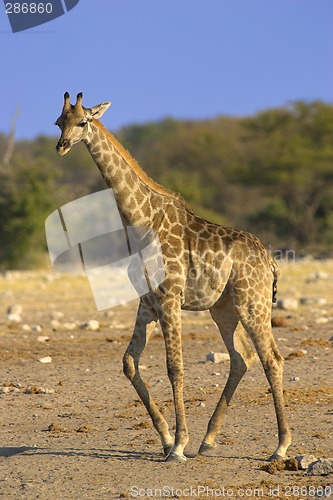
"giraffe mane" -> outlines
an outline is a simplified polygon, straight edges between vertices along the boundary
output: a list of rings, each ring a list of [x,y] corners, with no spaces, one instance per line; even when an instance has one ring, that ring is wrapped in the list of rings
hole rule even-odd
[[[193,213],[193,209],[180,194],[166,188],[159,184],[148,176],[148,174],[144,171],[136,160],[132,156],[126,148],[116,139],[114,135],[110,133],[102,123],[96,119],[91,120],[103,133],[106,137],[111,143],[118,151],[124,159],[130,166],[133,170],[146,185],[156,192],[160,194],[169,196],[177,200],[188,210]]]

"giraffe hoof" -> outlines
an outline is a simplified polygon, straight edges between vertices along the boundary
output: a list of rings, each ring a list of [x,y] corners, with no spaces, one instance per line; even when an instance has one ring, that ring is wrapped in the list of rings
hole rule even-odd
[[[274,453],[269,459],[268,461],[271,462],[274,460],[284,460],[285,457],[282,456],[276,453]]]
[[[186,462],[187,460],[185,456],[183,455],[177,455],[174,453],[170,453],[168,457],[166,458],[166,462]]]
[[[215,444],[210,444],[203,442],[200,447],[199,450],[199,454],[204,455],[210,455],[208,454],[212,451],[211,450],[215,449],[217,445],[214,443]]]
[[[171,451],[173,447],[173,442],[172,444],[164,446],[163,449],[165,458],[166,457],[168,457],[171,452]]]

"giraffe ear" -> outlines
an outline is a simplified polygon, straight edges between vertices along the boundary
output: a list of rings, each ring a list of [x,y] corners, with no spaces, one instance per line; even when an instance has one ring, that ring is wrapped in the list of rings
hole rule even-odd
[[[101,117],[109,107],[111,104],[111,102],[105,102],[101,104],[100,104],[86,110],[88,117],[88,118],[92,119],[93,118],[97,119]]]

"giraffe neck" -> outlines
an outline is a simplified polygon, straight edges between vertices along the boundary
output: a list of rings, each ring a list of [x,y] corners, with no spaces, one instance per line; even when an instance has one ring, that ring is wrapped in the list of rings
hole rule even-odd
[[[129,153],[103,125],[99,121],[94,119],[91,123],[89,132],[84,140],[84,142],[107,184],[112,189],[116,199],[118,207],[125,222],[131,225],[139,225],[152,226],[156,216],[160,215],[163,208],[174,199],[178,200],[180,196],[167,190],[149,178]]]
[[[187,210],[192,212],[192,209],[178,193],[170,191],[151,179],[141,168],[130,154],[104,126],[100,121],[93,119],[90,125],[90,129],[84,141],[92,157],[99,169],[107,185],[113,190],[121,215],[127,224],[134,225],[152,226],[158,220],[165,209],[174,203],[183,205]]]

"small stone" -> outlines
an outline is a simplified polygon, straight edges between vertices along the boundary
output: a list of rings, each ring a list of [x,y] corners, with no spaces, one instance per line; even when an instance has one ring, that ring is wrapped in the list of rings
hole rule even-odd
[[[206,355],[206,360],[215,363],[219,363],[230,360],[230,358],[229,354],[225,353],[221,353],[211,352]]]
[[[319,280],[324,280],[328,279],[329,275],[324,271],[318,271],[316,274],[316,278]]]
[[[98,321],[96,320],[89,320],[89,321],[82,323],[80,326],[81,329],[92,331],[97,331],[100,327],[100,325]]]
[[[36,386],[31,386],[27,388],[24,391],[25,394],[53,394],[55,393],[54,389],[49,389]]]
[[[12,392],[11,388],[9,387],[0,387],[0,394],[7,394],[11,392]]]
[[[283,317],[273,317],[271,321],[272,327],[288,327],[289,324],[287,319]]]
[[[52,328],[53,329],[58,329],[61,325],[61,324],[58,320],[54,319],[53,320],[52,319],[50,323]]]
[[[31,331],[31,329],[30,325],[27,324],[23,324],[22,327],[21,327],[23,331]]]
[[[201,402],[197,404],[197,407],[201,407],[204,408],[206,406],[204,402]]]
[[[305,297],[300,299],[300,303],[303,305],[321,305],[319,306],[325,305],[327,304],[327,300],[325,298],[319,297]]]
[[[12,323],[20,323],[22,320],[21,316],[19,314],[15,313],[9,313],[11,314],[7,314],[7,320]]]
[[[38,360],[40,362],[44,364],[52,363],[52,357],[50,356],[45,356],[47,357],[43,357]]]
[[[313,456],[315,455],[306,454],[304,455],[300,455],[296,456],[296,461],[297,459],[299,469],[303,470],[307,470],[310,465],[312,463],[317,461],[317,457]]]
[[[315,323],[318,324],[326,324],[329,320],[329,318],[325,317],[320,317],[316,319]]]
[[[50,338],[49,337],[44,335],[41,335],[37,337],[37,341],[43,343],[47,342]]]
[[[324,280],[328,279],[329,275],[325,272],[323,271],[319,271],[309,275],[306,280],[306,283],[313,283],[319,280]]]
[[[307,474],[310,475],[320,476],[324,475],[328,475],[333,473],[333,458],[320,458],[315,462],[311,463],[308,468]]]
[[[7,308],[7,315],[10,314],[16,314],[21,315],[23,310],[23,306],[20,304],[13,304]]]
[[[67,330],[71,331],[75,329],[77,326],[75,322],[67,322],[63,324],[63,327]]]
[[[278,300],[277,305],[279,309],[281,309],[289,311],[293,311],[298,309],[298,300],[293,298],[286,298]]]
[[[289,380],[289,381],[294,382],[299,382],[300,380],[300,378],[296,376],[295,377],[291,377]]]
[[[52,311],[50,315],[51,319],[54,320],[58,320],[63,318],[64,317],[64,313],[60,311]]]
[[[31,327],[31,331],[39,333],[42,332],[42,326],[40,325],[35,325]]]

